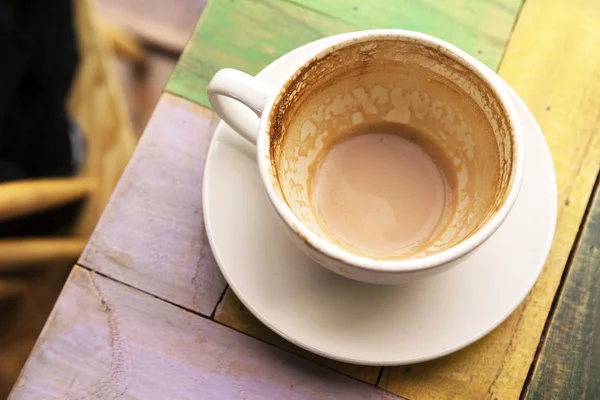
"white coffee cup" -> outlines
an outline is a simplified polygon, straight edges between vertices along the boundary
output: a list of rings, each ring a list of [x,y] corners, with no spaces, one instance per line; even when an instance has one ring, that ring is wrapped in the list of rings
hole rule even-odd
[[[225,68],[216,73],[208,86],[208,98],[215,112],[244,138],[256,146],[258,168],[269,200],[293,241],[315,261],[332,271],[349,278],[370,283],[389,284],[403,283],[439,273],[455,265],[489,238],[505,220],[517,197],[523,175],[524,157],[522,130],[512,105],[495,74],[460,49],[439,39],[420,33],[401,30],[372,30],[345,35],[321,50],[293,71],[274,88],[240,71]],[[334,134],[335,127],[366,119],[375,122],[381,119],[417,126],[426,132],[446,150],[460,172],[456,190],[457,205],[447,229],[422,253],[406,258],[373,257],[355,253],[331,239],[320,227],[310,206],[309,169],[321,149],[324,135]],[[257,130],[253,115],[239,110],[241,106],[231,99],[244,104],[261,119]]]

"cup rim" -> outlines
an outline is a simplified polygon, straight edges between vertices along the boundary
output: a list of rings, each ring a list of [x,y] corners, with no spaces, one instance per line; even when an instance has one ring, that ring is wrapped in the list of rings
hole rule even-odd
[[[522,180],[525,159],[522,127],[518,121],[517,114],[508,95],[492,72],[480,67],[480,62],[459,48],[436,37],[415,31],[392,29],[379,29],[347,33],[336,42],[320,50],[302,63],[280,83],[276,93],[267,102],[260,120],[257,142],[257,158],[261,177],[270,201],[284,223],[312,249],[338,261],[366,271],[381,272],[411,272],[435,268],[453,261],[467,254],[485,242],[501,225],[509,214],[518,196]],[[416,258],[406,259],[389,259],[373,258],[353,253],[323,238],[308,228],[292,211],[285,200],[278,195],[274,185],[277,180],[273,170],[270,151],[270,138],[267,134],[267,127],[273,107],[282,94],[288,82],[296,78],[304,67],[340,49],[353,44],[377,40],[399,40],[406,41],[407,39],[423,44],[447,55],[461,63],[485,82],[490,90],[500,101],[507,117],[513,145],[513,158],[508,192],[501,206],[491,218],[473,234],[451,247],[440,252]]]

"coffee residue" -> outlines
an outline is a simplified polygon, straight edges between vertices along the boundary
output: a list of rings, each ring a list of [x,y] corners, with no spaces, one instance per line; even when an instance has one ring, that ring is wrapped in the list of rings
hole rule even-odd
[[[361,126],[344,136],[341,140],[326,147],[311,168],[310,179],[310,198],[313,211],[320,226],[332,241],[354,253],[374,257],[404,257],[419,252],[440,234],[448,224],[453,211],[455,200],[452,188],[456,180],[455,173],[441,150],[413,128],[398,124],[381,123]]]

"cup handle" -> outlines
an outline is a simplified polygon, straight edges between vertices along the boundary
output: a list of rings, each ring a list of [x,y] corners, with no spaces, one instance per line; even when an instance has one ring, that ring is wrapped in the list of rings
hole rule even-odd
[[[226,68],[218,71],[211,80],[208,86],[207,93],[209,102],[217,115],[245,139],[254,145],[256,144],[258,129],[256,124],[248,124],[248,116],[243,107],[239,103],[244,105],[255,113],[260,118],[268,99],[273,91],[268,85],[245,73],[234,69]],[[230,99],[237,100],[238,104],[229,100]]]

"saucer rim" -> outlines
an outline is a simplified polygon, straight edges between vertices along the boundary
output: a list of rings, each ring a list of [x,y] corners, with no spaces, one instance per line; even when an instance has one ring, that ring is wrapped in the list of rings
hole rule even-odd
[[[516,109],[524,109],[530,116],[535,123],[538,131],[532,134],[539,134],[542,138],[544,155],[550,166],[548,173],[552,175],[552,192],[556,194],[553,199],[553,213],[551,234],[544,252],[543,262],[539,263],[531,282],[527,285],[528,289],[500,316],[490,326],[467,339],[443,351],[409,359],[380,361],[342,356],[327,351],[302,342],[279,329],[265,317],[245,298],[224,267],[215,243],[208,217],[207,178],[210,168],[206,167],[210,163],[217,141],[218,133],[226,123],[220,121],[212,137],[208,150],[203,174],[202,205],[204,222],[208,240],[213,254],[221,272],[226,280],[228,285],[241,302],[258,320],[284,339],[299,347],[318,355],[334,360],[352,364],[371,366],[395,366],[413,364],[437,359],[456,352],[474,343],[487,335],[508,318],[521,304],[529,294],[537,281],[548,257],[552,246],[556,228],[558,213],[558,193],[554,166],[549,148],[542,131],[530,110],[518,94],[499,76],[481,62],[477,61],[484,67],[493,72],[494,76],[504,88]],[[312,42],[299,47],[274,61],[257,74],[257,78],[264,74],[274,63],[297,54],[312,47],[316,47],[334,38],[349,34],[340,34]],[[527,145],[524,144],[525,161],[524,170],[531,161],[527,155]],[[521,195],[521,190],[515,202],[515,205]],[[338,279],[349,279],[340,275]]]

